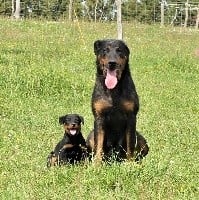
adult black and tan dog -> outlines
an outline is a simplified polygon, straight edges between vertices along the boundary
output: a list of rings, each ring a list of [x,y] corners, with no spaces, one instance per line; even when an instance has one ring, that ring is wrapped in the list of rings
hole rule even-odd
[[[87,149],[85,140],[81,132],[81,124],[84,124],[84,118],[81,116],[77,114],[68,114],[59,118],[59,123],[64,125],[64,131],[65,129],[64,135],[62,139],[56,146],[54,150],[50,154],[47,159],[47,167],[64,164],[69,163],[69,164],[73,164],[78,162],[82,160],[86,157]]]
[[[94,117],[94,150],[95,160],[100,161],[100,162],[105,158],[114,152],[118,160],[128,159],[129,160],[134,158],[134,154],[136,142],[136,118],[139,108],[139,100],[129,67],[129,57],[130,51],[126,44],[122,40],[109,39],[107,40],[97,40],[94,44],[94,52],[96,56],[96,79],[92,97],[92,110]]]

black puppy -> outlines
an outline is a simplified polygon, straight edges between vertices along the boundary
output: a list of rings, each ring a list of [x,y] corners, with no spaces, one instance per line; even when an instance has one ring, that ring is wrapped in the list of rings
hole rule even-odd
[[[86,143],[84,138],[81,132],[81,123],[84,124],[84,120],[82,116],[80,116],[77,114],[68,114],[59,118],[59,123],[64,125],[64,127],[65,131],[64,136],[61,141],[57,144],[54,150],[50,154],[47,159],[47,167],[59,165],[69,163],[69,164],[73,164],[85,159],[86,153]]]

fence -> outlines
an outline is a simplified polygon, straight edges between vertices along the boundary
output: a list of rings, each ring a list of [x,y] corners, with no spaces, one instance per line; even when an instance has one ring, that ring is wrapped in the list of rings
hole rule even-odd
[[[39,0],[35,1],[31,1],[21,0],[20,6],[21,10],[20,15],[23,18],[44,18],[48,20],[71,20],[76,17],[82,20],[97,21],[111,21],[116,20],[117,13],[117,9],[115,3],[110,3],[114,1],[98,1],[94,4],[89,4],[86,0],[78,1],[70,0],[70,2],[73,2],[72,9],[68,0],[58,1]],[[159,23],[163,25],[185,26],[184,27],[190,26],[194,26],[198,29],[199,19],[199,2],[192,2],[188,3],[184,2],[176,3],[169,3],[169,1],[163,0],[151,0],[151,4],[147,4],[146,1],[140,0],[123,0],[122,9],[122,21],[138,21],[142,23]],[[12,16],[14,12],[15,6],[11,3],[17,0],[2,0],[0,6],[0,16]]]
[[[186,27],[189,26],[195,26],[198,30],[199,22],[199,2],[194,2],[186,3],[188,2],[182,3],[175,3],[167,4],[166,1],[162,1],[161,4],[161,25],[163,26],[165,22],[165,14],[166,16],[168,25],[169,24],[174,25],[178,25]],[[166,10],[166,15],[165,13]]]

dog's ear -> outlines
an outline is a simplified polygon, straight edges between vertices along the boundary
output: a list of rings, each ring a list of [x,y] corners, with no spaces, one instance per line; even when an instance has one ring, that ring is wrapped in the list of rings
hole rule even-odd
[[[129,57],[130,51],[127,45],[124,43],[126,51]]]
[[[59,117],[59,122],[60,124],[64,124],[66,121],[66,119],[67,115]]]
[[[102,44],[102,40],[98,40],[94,42],[94,52],[96,56],[98,54]]]
[[[80,121],[84,126],[84,118],[81,116],[79,116],[80,120]]]
[[[127,56],[129,56],[130,52],[130,51],[127,45],[123,40],[119,40],[121,45],[121,47],[124,51]]]

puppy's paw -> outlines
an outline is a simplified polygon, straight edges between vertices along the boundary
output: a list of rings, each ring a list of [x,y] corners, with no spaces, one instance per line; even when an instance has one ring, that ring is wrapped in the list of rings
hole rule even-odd
[[[49,167],[58,165],[58,158],[53,151],[52,151],[47,158],[47,165],[48,169]]]

